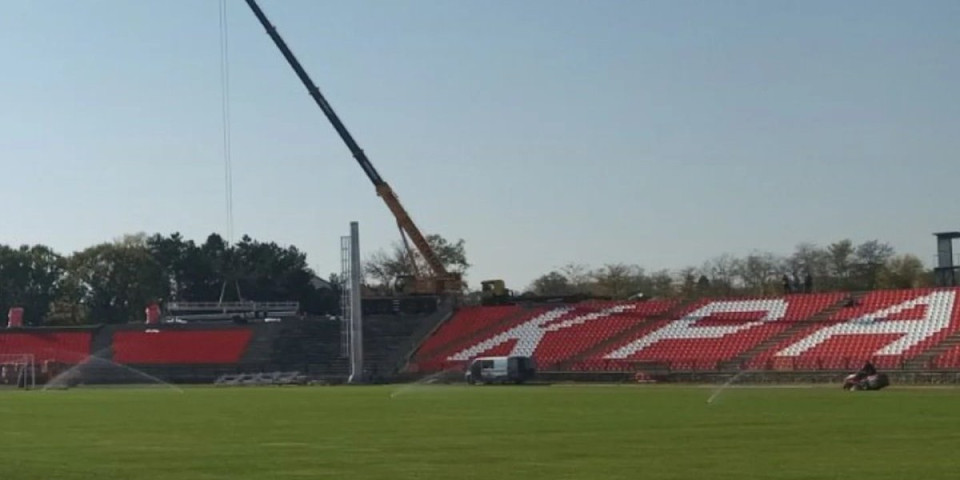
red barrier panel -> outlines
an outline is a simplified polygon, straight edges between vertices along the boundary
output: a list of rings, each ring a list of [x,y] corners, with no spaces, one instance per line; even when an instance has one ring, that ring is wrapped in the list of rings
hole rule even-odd
[[[252,336],[252,330],[248,328],[199,330],[135,331],[121,331],[113,334],[113,361],[123,364],[232,364],[240,361]]]
[[[34,359],[38,364],[48,360],[61,363],[72,364],[81,362],[90,355],[90,344],[92,335],[88,332],[57,332],[51,333],[18,331],[20,332],[0,332],[0,354],[13,355],[33,355]]]

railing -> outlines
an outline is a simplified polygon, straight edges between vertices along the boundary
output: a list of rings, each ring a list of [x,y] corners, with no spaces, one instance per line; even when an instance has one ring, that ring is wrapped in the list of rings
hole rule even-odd
[[[673,361],[638,361],[609,359],[579,362],[572,365],[569,371],[590,372],[626,372],[635,371],[678,372],[725,372],[748,371],[782,372],[839,371],[857,370],[863,366],[864,359],[856,356],[847,356],[843,357],[779,358],[765,360],[762,365],[752,366],[750,361],[741,362],[685,359]],[[878,364],[877,368],[887,371],[894,370],[955,370],[957,369],[936,368],[931,360],[920,366],[910,366],[911,359],[902,359],[892,363]],[[448,362],[451,367],[458,362]]]
[[[266,312],[297,312],[300,308],[299,302],[259,302],[248,301],[244,302],[171,302],[166,305],[167,312],[187,311],[194,312],[217,312],[221,313],[259,311]]]

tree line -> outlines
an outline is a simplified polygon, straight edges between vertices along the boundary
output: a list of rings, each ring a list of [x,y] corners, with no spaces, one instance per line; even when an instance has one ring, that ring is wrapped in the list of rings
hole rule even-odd
[[[243,299],[262,301],[299,301],[303,311],[316,314],[339,314],[339,279],[332,273],[324,286],[308,266],[305,253],[292,246],[254,240],[246,236],[233,245],[214,233],[200,244],[176,234],[131,235],[64,256],[43,245],[13,247],[0,245],[0,315],[13,306],[25,307],[24,321],[28,325],[74,325],[94,323],[123,323],[143,320],[145,306],[154,301],[232,301]],[[863,291],[888,288],[912,288],[933,285],[933,275],[914,254],[898,254],[891,245],[875,240],[855,244],[848,239],[822,246],[802,242],[789,256],[757,251],[743,257],[726,254],[706,261],[701,266],[672,270],[648,271],[637,264],[615,263],[596,268],[572,263],[539,276],[523,293],[543,296],[586,294],[619,299],[631,298],[768,295],[785,293],[784,277],[790,289],[810,276],[813,291]],[[376,252],[364,261],[364,284],[370,294],[390,294],[391,283],[397,276],[414,273],[411,255],[421,273],[430,271],[419,256],[413,254],[400,242]],[[436,234],[427,238],[448,270],[465,274],[470,267],[463,239],[452,242]],[[478,292],[469,292],[468,299],[478,297]]]
[[[662,270],[650,272],[635,264],[617,263],[594,268],[579,264],[570,264],[537,277],[526,290],[530,294],[551,296],[583,293],[614,298],[651,297],[739,296],[783,294],[801,288],[808,276],[812,282],[812,291],[863,291],[879,289],[913,288],[934,285],[933,271],[925,268],[922,261],[913,254],[898,254],[891,245],[875,240],[855,244],[848,238],[824,246],[808,243],[798,244],[793,253],[786,256],[757,251],[743,257],[727,254],[708,260],[698,267],[689,267],[678,270]]]
[[[144,319],[144,308],[151,302],[239,300],[274,301],[299,301],[303,311],[320,314],[338,312],[338,295],[335,277],[332,290],[317,284],[315,274],[308,266],[305,254],[293,246],[282,247],[272,242],[259,242],[245,235],[238,243],[230,244],[217,234],[212,234],[199,244],[175,234],[131,235],[115,241],[99,244],[69,255],[62,255],[43,245],[13,247],[0,244],[0,311],[3,315],[13,306],[24,307],[24,323],[28,325],[74,325],[94,323],[124,323]]]

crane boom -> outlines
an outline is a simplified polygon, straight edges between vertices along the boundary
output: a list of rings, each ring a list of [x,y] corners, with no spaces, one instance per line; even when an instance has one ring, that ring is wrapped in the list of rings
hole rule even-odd
[[[353,156],[375,187],[377,193],[383,200],[396,219],[403,233],[408,235],[435,275],[445,279],[448,283],[452,281],[460,282],[447,271],[444,265],[401,203],[397,195],[383,179],[318,89],[280,35],[254,0],[246,0],[247,4],[297,75],[317,104],[350,150]],[[454,285],[446,285],[452,289]]]
[[[372,164],[321,93],[277,31],[267,18],[255,0],[246,0],[246,2],[260,22],[315,101],[331,123],[341,138],[346,144],[356,160],[372,182],[376,186],[384,182]]]

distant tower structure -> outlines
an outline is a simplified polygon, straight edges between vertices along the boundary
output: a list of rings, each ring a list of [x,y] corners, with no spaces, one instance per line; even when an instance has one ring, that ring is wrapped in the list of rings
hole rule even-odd
[[[952,232],[946,232],[934,233],[937,239],[937,265],[935,269],[936,284],[939,286],[957,286],[960,279],[960,268],[955,261],[955,256],[953,252],[953,241],[960,238],[960,232],[954,231]]]

